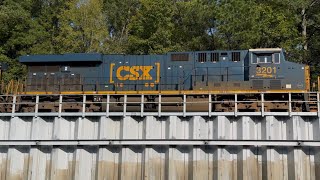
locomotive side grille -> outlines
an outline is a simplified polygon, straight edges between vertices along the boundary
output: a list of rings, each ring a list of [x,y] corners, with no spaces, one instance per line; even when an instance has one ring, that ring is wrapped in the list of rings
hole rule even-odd
[[[49,75],[48,80],[48,85],[54,85],[55,83],[55,79],[54,75]]]
[[[205,53],[199,53],[198,56],[198,62],[206,62],[207,60],[207,54]]]
[[[185,53],[181,54],[171,54],[171,60],[174,61],[188,61],[189,59],[189,54],[188,53]]]
[[[240,61],[240,52],[232,52],[232,61],[236,62]]]
[[[74,82],[76,85],[80,85],[81,81],[80,78],[80,74],[76,74],[74,78],[75,78]]]
[[[46,88],[47,82],[47,78],[45,74],[42,78],[41,83],[41,87],[40,88],[41,90],[45,90]]]
[[[61,89],[64,91],[68,91],[73,89],[71,89],[72,85],[72,81],[71,78],[69,78],[68,74],[64,74],[62,77],[62,85]]]
[[[263,89],[263,80],[253,80],[252,83],[252,88],[255,89]]]
[[[281,89],[281,80],[270,80],[270,89]]]
[[[63,84],[66,85],[71,84],[70,80],[67,74],[64,74],[63,77]]]
[[[50,74],[49,76],[48,74],[47,83],[47,90],[50,91],[57,91],[58,89],[56,78],[54,74]]]
[[[219,60],[219,53],[210,53],[210,61],[213,62],[218,62]]]
[[[69,75],[71,74],[65,74],[63,78],[63,89],[68,91],[69,90],[80,90],[81,88],[80,81],[81,83],[81,76],[78,74]]]
[[[46,77],[40,76],[36,75],[38,76],[33,76],[31,84],[31,90],[39,91],[44,90],[45,85],[46,81]]]
[[[32,76],[31,79],[31,81],[29,85],[30,85],[29,88],[31,90],[37,90],[38,86],[40,86],[40,78],[37,76]]]

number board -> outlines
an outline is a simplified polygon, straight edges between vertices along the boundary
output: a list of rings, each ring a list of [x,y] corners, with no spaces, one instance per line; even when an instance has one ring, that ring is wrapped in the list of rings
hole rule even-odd
[[[269,78],[267,77],[271,78],[276,76],[275,75],[277,74],[277,69],[276,67],[272,67],[264,66],[262,67],[256,67],[256,76],[260,77]]]

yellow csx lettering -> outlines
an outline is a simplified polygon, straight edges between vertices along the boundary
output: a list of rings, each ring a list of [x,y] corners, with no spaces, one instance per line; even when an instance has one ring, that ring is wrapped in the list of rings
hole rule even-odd
[[[153,66],[121,66],[117,69],[116,74],[116,75],[118,79],[123,81],[126,80],[152,80],[152,75],[151,77],[150,72],[153,67]]]

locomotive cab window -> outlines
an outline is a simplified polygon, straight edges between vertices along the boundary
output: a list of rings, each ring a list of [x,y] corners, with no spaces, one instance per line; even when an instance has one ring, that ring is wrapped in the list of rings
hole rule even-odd
[[[274,53],[273,56],[273,63],[278,64],[280,64],[280,53]]]
[[[260,63],[272,63],[272,54],[259,54],[257,57],[257,62]]]
[[[251,60],[252,64],[256,64],[259,63],[257,64],[273,63],[273,54],[271,53],[263,53],[257,54],[253,53],[252,55],[252,59]]]
[[[251,57],[251,63],[254,64],[262,64],[269,63],[280,64],[280,53],[253,53]]]

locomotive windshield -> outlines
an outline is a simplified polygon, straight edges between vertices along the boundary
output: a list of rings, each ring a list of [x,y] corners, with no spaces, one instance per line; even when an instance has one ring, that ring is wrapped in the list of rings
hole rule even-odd
[[[260,63],[272,63],[272,54],[270,53],[264,53],[262,54],[256,54],[257,62]]]
[[[280,62],[280,53],[276,52],[278,53],[252,53],[252,58],[251,56],[252,64],[264,64],[268,63],[272,64],[270,63],[279,64]]]

